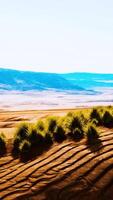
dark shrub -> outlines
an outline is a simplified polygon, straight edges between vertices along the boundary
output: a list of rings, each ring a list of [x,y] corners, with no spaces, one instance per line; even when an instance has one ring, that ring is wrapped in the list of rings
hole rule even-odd
[[[83,114],[81,113],[79,117],[80,119],[80,121],[82,125],[83,126],[87,124],[89,120],[88,117],[87,117]]]
[[[79,129],[80,128],[75,128],[75,130],[73,132],[73,139],[78,140],[82,139],[83,137],[84,139],[84,134],[83,130]]]
[[[47,131],[53,133],[57,125],[57,118],[53,116],[54,117],[48,117],[47,122]]]
[[[74,112],[71,112],[71,111],[67,113],[66,117],[70,117],[74,116]]]
[[[28,124],[26,123],[21,123],[18,127],[15,134],[15,138],[18,137],[21,139],[19,140],[27,139],[28,135]]]
[[[44,144],[44,138],[42,134],[40,133],[42,132],[37,132],[37,131],[35,127],[31,127],[29,131],[29,139],[30,143],[34,146],[38,146],[36,147],[41,146]]]
[[[50,133],[46,133],[45,136],[45,146],[50,147],[53,143],[52,137]]]
[[[66,116],[63,122],[63,126],[66,131],[68,134],[73,133],[73,131],[77,128],[81,129],[82,131],[82,124],[81,119],[77,116]]]
[[[55,141],[60,143],[61,142],[65,140],[66,139],[65,132],[62,126],[58,125],[55,130],[53,134],[53,136]]]
[[[36,129],[42,132],[42,130],[43,132],[45,128],[44,123],[42,120],[38,120],[37,124],[36,125]]]
[[[28,160],[30,157],[31,145],[29,141],[25,140],[23,140],[20,145],[19,147],[21,159],[24,161]]]
[[[104,126],[109,128],[113,128],[113,116],[109,111],[105,111],[104,115],[103,116],[103,124]]]
[[[20,151],[19,147],[22,141],[26,139],[28,139],[28,124],[24,122],[24,123],[19,124],[19,126],[17,128],[14,138],[13,143],[13,147],[12,152],[13,156],[18,156],[20,152]]]
[[[6,152],[6,139],[4,134],[2,132],[0,135],[0,154],[1,156],[5,154]]]
[[[93,118],[91,122],[93,122],[91,123],[97,126],[98,124],[98,120],[94,119]]]
[[[14,138],[13,144],[13,148],[12,152],[14,156],[17,156],[19,153],[19,148],[21,141],[20,137],[18,136]]]
[[[82,129],[82,123],[80,118],[76,116],[73,121],[73,126],[77,128]]]
[[[100,125],[102,125],[102,119],[101,112],[99,112],[99,110],[95,108],[94,108],[91,113],[90,115],[90,119],[93,120],[93,119],[97,120],[97,124]]]
[[[94,144],[99,138],[99,134],[95,126],[94,125],[90,125],[88,128],[86,135],[87,136],[87,140],[88,144]]]

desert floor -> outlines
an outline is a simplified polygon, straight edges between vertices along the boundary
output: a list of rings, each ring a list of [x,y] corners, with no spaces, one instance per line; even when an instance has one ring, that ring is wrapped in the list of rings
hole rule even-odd
[[[69,140],[65,141],[60,144],[55,143],[48,151],[32,160],[25,163],[22,162],[18,159],[13,158],[9,152],[6,156],[0,158],[0,198],[4,200],[12,200],[16,199],[27,200],[89,200],[113,200],[113,130],[105,129],[101,129],[100,141],[97,145],[93,147],[87,146],[85,139],[80,142],[76,142]],[[43,118],[49,115],[63,115],[71,110],[65,110],[61,110],[43,111],[32,111],[10,112],[1,112],[0,117],[0,126],[1,130],[5,132],[7,138],[12,138],[15,127],[20,121],[25,121],[34,122],[39,118]]]

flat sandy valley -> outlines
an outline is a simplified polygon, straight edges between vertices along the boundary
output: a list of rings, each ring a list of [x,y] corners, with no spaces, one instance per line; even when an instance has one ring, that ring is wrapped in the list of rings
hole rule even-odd
[[[93,90],[77,91],[57,91],[53,90],[35,91],[0,91],[0,110],[6,111],[10,111],[31,110],[39,110],[58,109],[67,109],[72,108],[85,107],[99,105],[104,105],[102,106],[109,105],[113,105],[113,88],[93,88]]]

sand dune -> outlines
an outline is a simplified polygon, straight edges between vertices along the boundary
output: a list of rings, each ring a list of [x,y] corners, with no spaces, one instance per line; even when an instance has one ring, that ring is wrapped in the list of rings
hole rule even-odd
[[[27,163],[22,163],[17,159],[13,159],[10,155],[6,157],[0,159],[0,196],[2,199],[9,200],[17,199],[28,200],[28,199],[35,200],[80,200],[78,199],[89,200],[94,199],[105,200],[112,199],[113,191],[113,131],[105,130],[101,135],[100,139],[102,143],[95,150],[90,148],[86,145],[84,140],[80,143],[75,143],[71,141],[67,141],[61,144],[55,144],[50,150],[34,160],[30,161]]]

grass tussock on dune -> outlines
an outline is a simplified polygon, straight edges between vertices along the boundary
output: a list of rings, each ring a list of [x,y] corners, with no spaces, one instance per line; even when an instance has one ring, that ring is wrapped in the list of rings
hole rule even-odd
[[[42,120],[38,120],[35,124],[23,123],[22,123],[17,127],[13,141],[13,147],[12,152],[13,156],[19,157],[24,161],[31,159],[35,156],[40,155],[45,151],[51,147],[54,143],[61,143],[65,140],[72,140],[76,142],[85,139],[87,144],[91,146],[91,145],[95,145],[99,140],[99,127],[102,126],[109,128],[113,128],[113,108],[109,106],[110,107],[96,107],[91,109],[79,110],[75,112],[70,112],[66,115],[62,117],[54,116],[47,117],[47,118]],[[0,138],[0,152],[3,156],[6,152],[6,144],[4,136],[1,133]]]
[[[25,200],[28,199],[35,200],[39,199],[54,200],[76,200],[84,199],[83,200],[97,199],[102,200],[112,199],[113,193],[113,135],[112,122],[113,111],[112,107],[97,107],[99,108],[88,109],[71,112],[61,117],[53,116],[42,119],[44,120],[39,120],[35,123],[21,123],[17,128],[12,142],[13,152],[12,150],[13,156],[6,151],[9,144],[3,134],[0,135],[0,144],[1,152],[4,152],[0,160],[0,198],[13,200],[16,199],[21,199]]]
[[[2,156],[6,154],[6,139],[4,134],[2,132],[0,135],[0,156]]]

